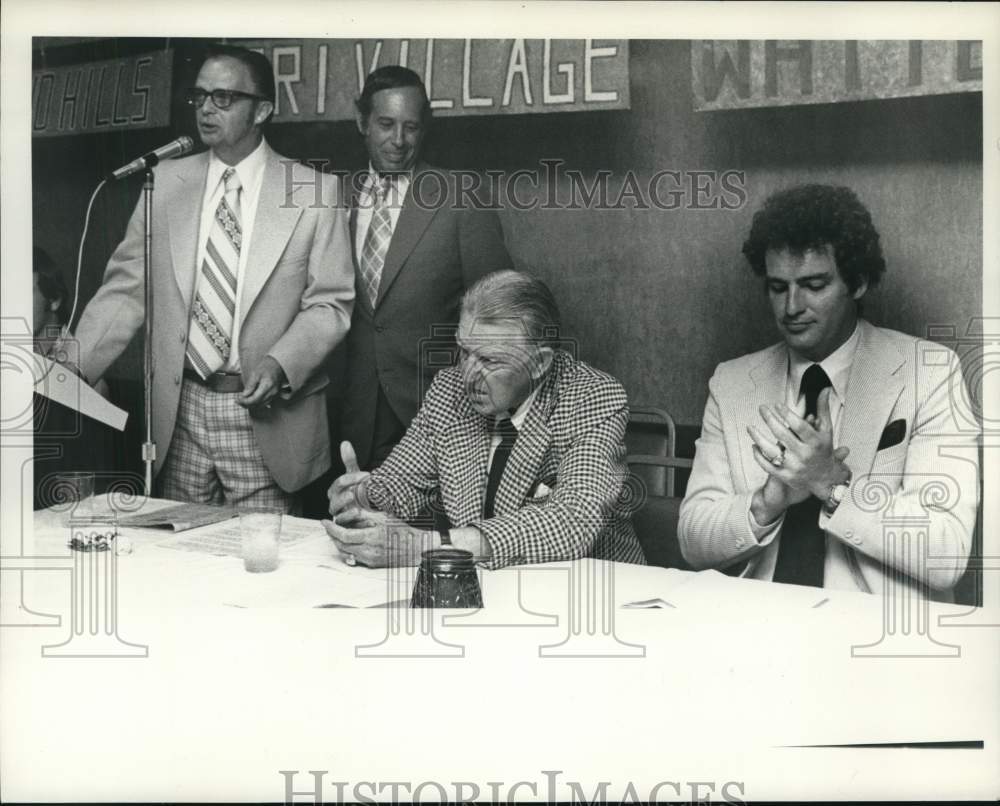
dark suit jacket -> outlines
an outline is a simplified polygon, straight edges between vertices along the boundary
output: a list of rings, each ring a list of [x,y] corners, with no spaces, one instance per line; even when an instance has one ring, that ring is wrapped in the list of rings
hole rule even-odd
[[[481,275],[512,267],[497,214],[494,210],[475,209],[467,202],[464,209],[457,209],[455,173],[421,164],[415,170],[384,263],[376,304],[373,310],[361,278],[356,254],[357,300],[347,341],[347,381],[341,425],[341,438],[352,441],[362,468],[369,462],[378,389],[380,384],[396,416],[406,426],[412,421],[436,371],[449,363],[446,357],[453,339],[434,338],[434,349],[427,349],[427,341],[435,334],[434,327],[456,324],[462,295]],[[356,239],[356,208],[353,204],[350,221],[352,249]]]

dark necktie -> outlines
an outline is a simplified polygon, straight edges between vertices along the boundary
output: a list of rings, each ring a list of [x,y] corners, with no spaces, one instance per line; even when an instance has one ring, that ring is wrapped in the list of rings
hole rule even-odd
[[[818,524],[819,514],[822,502],[811,494],[807,499],[788,508],[781,531],[778,554],[773,580],[777,582],[822,587],[824,579],[825,534]],[[831,386],[830,379],[819,364],[813,364],[804,372],[799,393],[805,395],[806,405],[806,415],[816,415],[818,398],[822,389]]]
[[[517,430],[509,417],[504,417],[495,421],[493,433],[501,436],[501,441],[494,452],[492,461],[489,470],[483,509],[483,517],[487,519],[494,517],[494,508],[496,496],[503,473],[517,437]]]

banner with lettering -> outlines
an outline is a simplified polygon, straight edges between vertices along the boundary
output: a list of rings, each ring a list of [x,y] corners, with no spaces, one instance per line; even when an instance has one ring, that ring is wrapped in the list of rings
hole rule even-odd
[[[130,57],[33,71],[32,84],[32,135],[38,137],[96,133],[124,129],[138,129],[168,126],[170,122],[173,51],[167,50]]]
[[[911,40],[907,41],[869,40],[828,41],[824,40],[698,40],[691,43],[694,108],[700,111],[823,103],[982,91],[982,43],[978,41]]]
[[[483,115],[590,111],[630,108],[627,40],[576,40],[308,39],[257,40],[235,40],[238,44],[261,51],[272,60],[277,83],[275,123],[345,120],[354,118],[354,99],[359,95],[366,76],[378,66],[399,64],[409,67],[423,78],[435,116]]]

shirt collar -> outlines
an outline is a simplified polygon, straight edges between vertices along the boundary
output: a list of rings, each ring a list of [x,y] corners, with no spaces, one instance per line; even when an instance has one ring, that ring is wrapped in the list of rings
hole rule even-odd
[[[410,181],[411,171],[392,174],[380,174],[374,169],[373,165],[369,161],[368,170],[365,180],[365,188],[370,194],[383,178],[389,178],[391,186],[394,186],[399,193],[405,193]]]
[[[512,425],[520,432],[531,406],[538,394],[541,385],[540,383],[535,385],[528,397],[522,402],[510,417]]]
[[[263,137],[257,148],[238,163],[234,167],[244,190],[258,186],[263,176],[267,151]],[[212,152],[210,152],[207,180],[209,187],[213,193],[228,166]]]
[[[840,400],[846,400],[846,390],[851,367],[860,337],[860,328],[857,324],[850,337],[832,353],[819,363],[830,379],[834,392]],[[801,386],[801,381],[806,369],[814,363],[789,351],[789,378],[791,389],[795,390],[796,396]]]

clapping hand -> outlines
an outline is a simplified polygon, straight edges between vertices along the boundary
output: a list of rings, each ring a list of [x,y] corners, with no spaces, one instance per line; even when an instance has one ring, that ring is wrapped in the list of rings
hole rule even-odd
[[[762,492],[765,521],[773,520],[790,506],[812,496],[825,500],[832,486],[847,481],[851,474],[844,461],[849,453],[849,448],[842,446],[834,449],[830,400],[831,388],[825,388],[819,395],[816,415],[803,418],[785,405],[761,406],[759,410],[765,427],[748,426],[748,432],[753,442],[753,455],[756,462],[768,475]]]
[[[831,388],[821,391],[818,400],[816,417],[811,420],[802,417],[785,405],[759,407],[767,430],[749,425],[748,430],[754,442],[754,457],[760,467],[791,489],[799,500],[811,494],[824,500],[832,485],[846,481],[851,475],[844,461],[849,453],[848,447],[834,448],[830,400]]]

